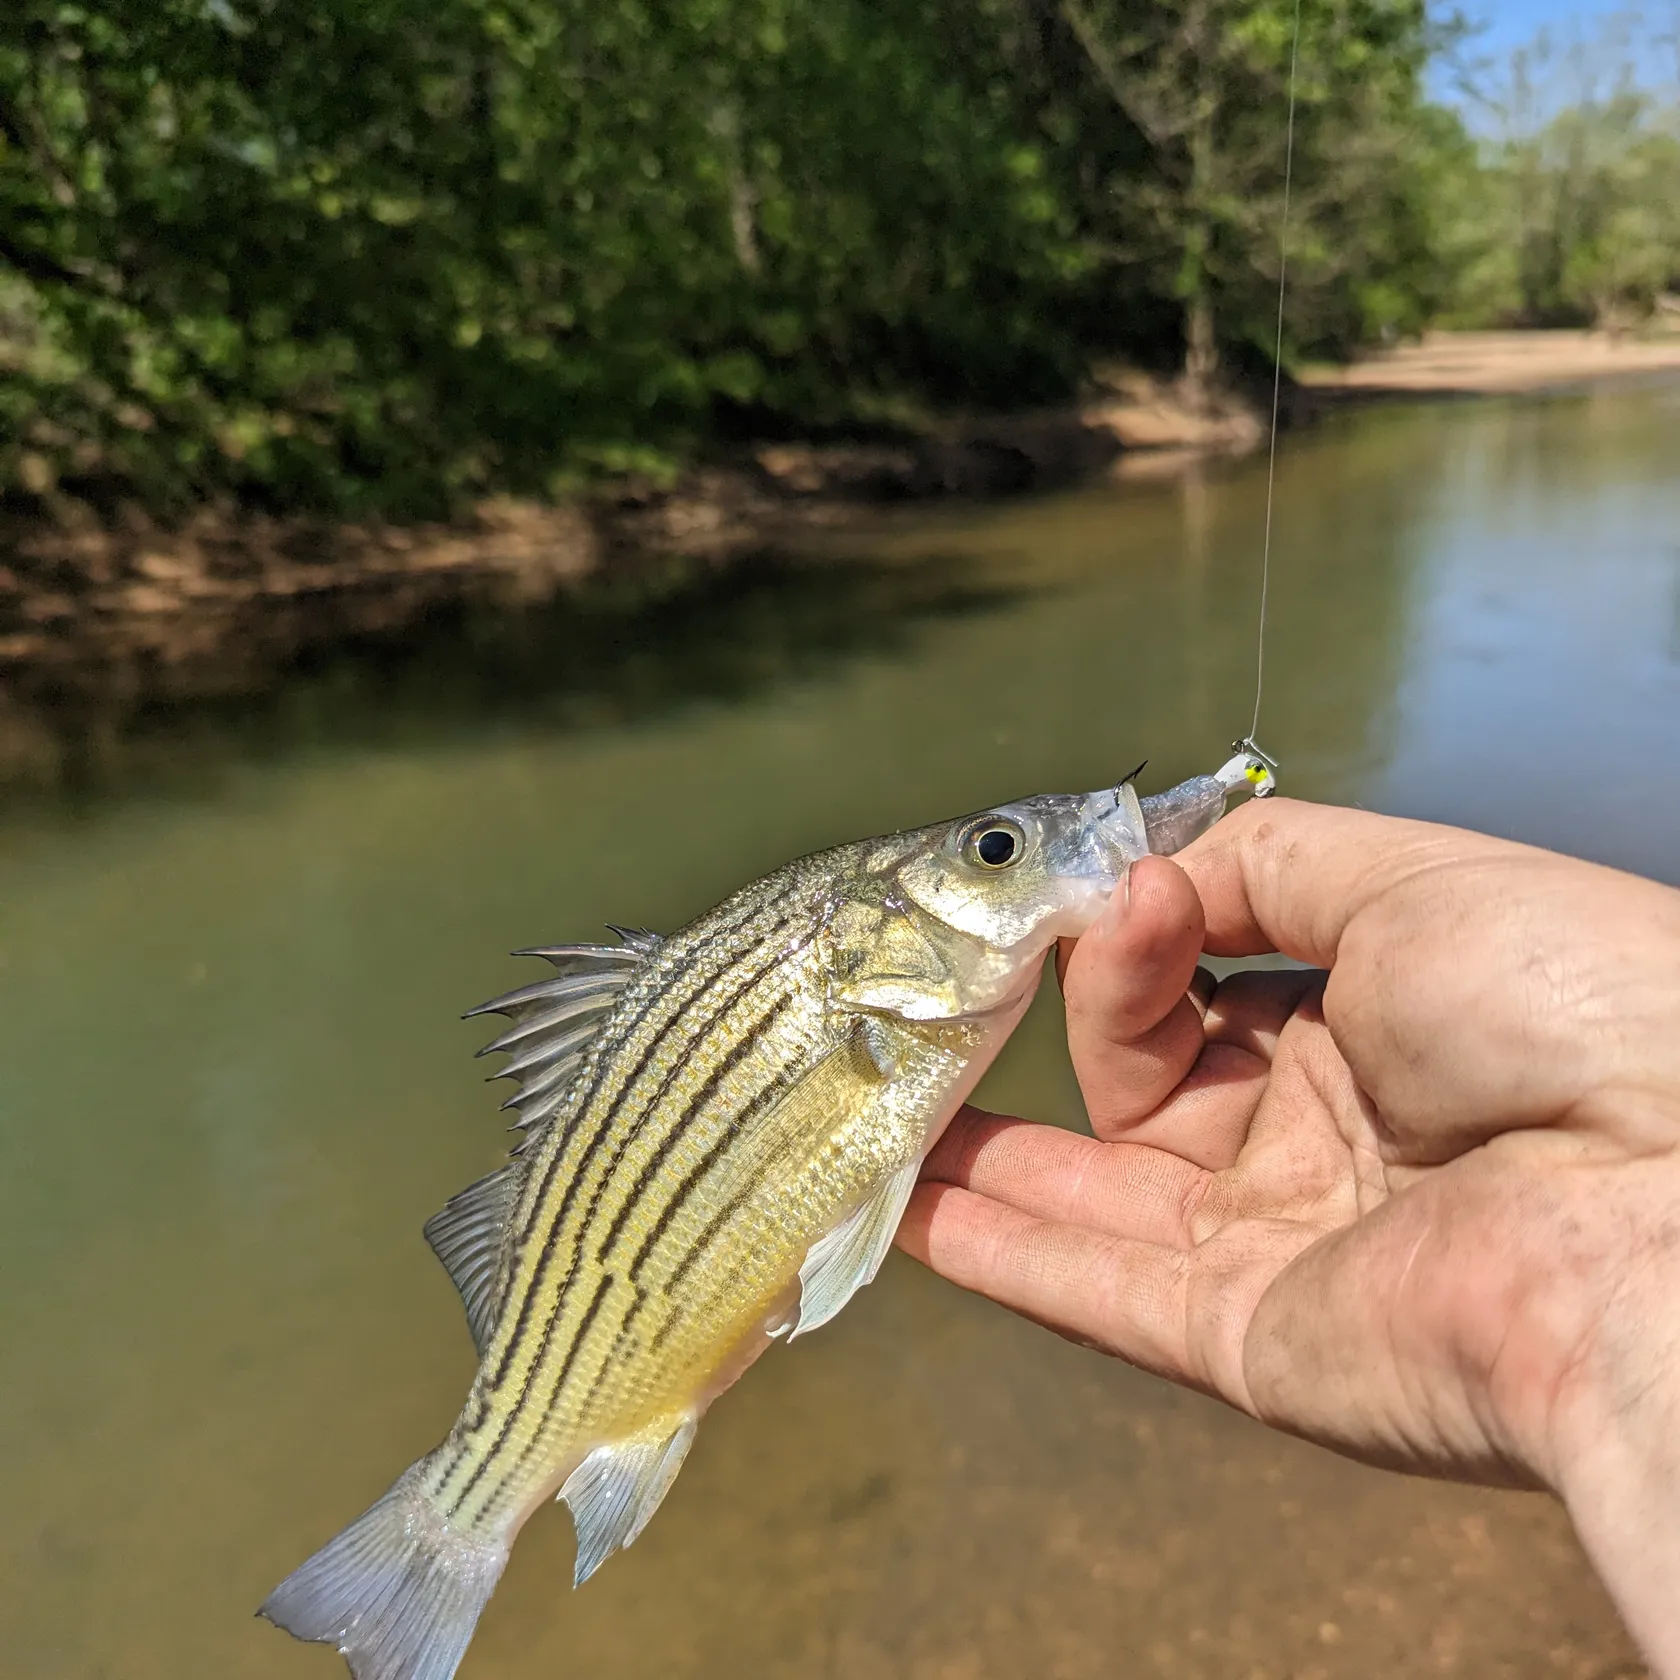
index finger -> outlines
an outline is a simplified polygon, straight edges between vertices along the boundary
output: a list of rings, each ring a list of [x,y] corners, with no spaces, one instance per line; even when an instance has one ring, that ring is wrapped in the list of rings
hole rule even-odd
[[[1194,883],[1206,914],[1206,951],[1230,958],[1278,952],[1318,968],[1331,969],[1348,923],[1380,897],[1477,849],[1505,844],[1446,826],[1275,797],[1251,801],[1222,819],[1175,858]]]

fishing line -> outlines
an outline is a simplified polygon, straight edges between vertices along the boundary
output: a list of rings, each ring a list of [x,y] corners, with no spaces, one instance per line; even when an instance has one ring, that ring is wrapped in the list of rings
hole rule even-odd
[[[1272,534],[1284,316],[1296,103],[1296,81],[1302,0],[1295,0],[1294,8],[1288,83],[1288,106],[1282,210],[1279,240],[1279,279],[1274,356],[1274,380],[1272,397],[1256,662],[1256,689],[1253,716],[1248,738],[1251,742],[1257,734],[1263,692],[1265,640],[1269,587],[1269,567]]]

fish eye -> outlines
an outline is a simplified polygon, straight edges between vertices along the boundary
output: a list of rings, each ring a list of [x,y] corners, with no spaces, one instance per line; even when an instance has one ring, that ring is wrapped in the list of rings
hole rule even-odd
[[[989,869],[1002,869],[1017,861],[1025,849],[1025,835],[1016,823],[1000,818],[991,818],[975,826],[965,839],[964,850],[971,861]]]

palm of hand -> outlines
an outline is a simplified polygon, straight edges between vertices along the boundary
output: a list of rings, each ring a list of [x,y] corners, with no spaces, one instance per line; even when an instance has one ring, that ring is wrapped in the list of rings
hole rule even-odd
[[[1070,1046],[1092,1120],[1092,1139],[968,1110],[935,1149],[900,1240],[937,1269],[1073,1337],[1215,1394],[1258,1417],[1370,1461],[1487,1480],[1551,1480],[1560,1410],[1595,1337],[1616,1249],[1602,1238],[1641,1146],[1680,1135],[1616,1100],[1606,1023],[1627,1013],[1639,981],[1535,940],[1557,920],[1559,892],[1582,915],[1573,863],[1554,881],[1532,853],[1461,857],[1427,829],[1408,852],[1372,874],[1320,928],[1292,929],[1292,946],[1333,973],[1240,973],[1217,987],[1194,965],[1209,930],[1191,878],[1165,861],[1137,865],[1121,902],[1063,960]],[[1269,948],[1209,839],[1186,859],[1208,904],[1213,948],[1235,953]],[[1262,816],[1247,814],[1224,844],[1251,843]]]

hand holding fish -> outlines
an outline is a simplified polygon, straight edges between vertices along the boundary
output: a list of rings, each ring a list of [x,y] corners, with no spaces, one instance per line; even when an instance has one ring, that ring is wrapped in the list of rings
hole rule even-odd
[[[1467,1479],[1547,1485],[1563,1497],[1590,1553],[1660,1673],[1680,1674],[1680,1058],[1680,893],[1612,871],[1456,830],[1283,801],[1239,809],[1180,856],[1139,860],[1091,930],[1062,953],[1070,1042],[1095,1138],[964,1110],[929,1156],[899,1242],[948,1277],[1084,1342],[1217,1396],[1265,1421],[1369,1462]],[[1316,970],[1238,974],[1218,985],[1195,965],[1202,950],[1233,957],[1280,950]]]

